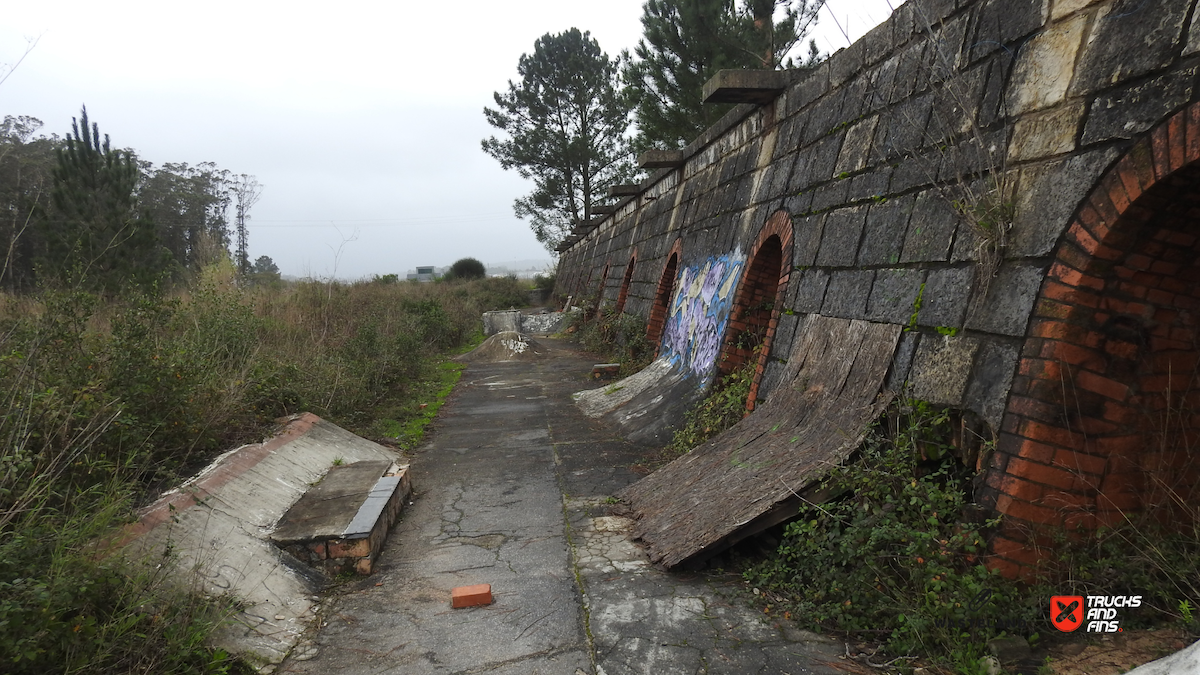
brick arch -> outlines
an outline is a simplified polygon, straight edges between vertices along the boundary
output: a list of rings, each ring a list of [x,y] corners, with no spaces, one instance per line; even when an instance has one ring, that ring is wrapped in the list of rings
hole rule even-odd
[[[1167,520],[1179,516],[1171,509],[1174,497],[1186,503],[1200,496],[1200,465],[1189,451],[1200,439],[1200,399],[1200,173],[1200,103],[1165,120],[1137,143],[1104,175],[1078,210],[1059,244],[1034,309],[982,498],[1006,518],[1003,528],[992,541],[993,565],[1008,575],[1027,574],[1049,542],[1046,526],[1090,529],[1119,522],[1129,514],[1150,511]]]
[[[755,373],[747,401],[747,410],[752,411],[756,405],[758,391],[770,351],[791,270],[793,231],[790,213],[778,210],[769,217],[757,236],[736,293],[731,318],[718,363],[718,376],[725,375],[745,365],[750,358],[757,358]],[[753,354],[756,347],[760,347],[757,357]]]
[[[636,263],[637,256],[637,252],[635,247],[627,264],[618,296],[615,308],[615,314],[620,315],[624,310]]]
[[[682,239],[676,239],[668,253],[666,262],[657,287],[653,303],[647,323],[647,340],[656,347],[656,355],[659,348],[665,327],[670,303],[673,295],[678,278],[682,247]]]

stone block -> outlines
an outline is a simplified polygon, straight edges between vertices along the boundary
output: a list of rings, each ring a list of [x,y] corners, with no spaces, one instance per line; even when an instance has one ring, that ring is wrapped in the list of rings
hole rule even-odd
[[[1009,160],[1014,161],[1022,161],[1042,158],[1069,152],[1075,148],[1075,136],[1078,123],[1084,112],[1084,103],[1078,102],[1064,104],[1045,112],[1029,114],[1018,119],[1013,127],[1013,135],[1009,147]]]
[[[1006,81],[1012,66],[1012,59],[1005,53],[1001,53],[988,60],[988,71],[978,112],[978,124],[982,127],[990,126],[1009,113],[1004,105]]]
[[[830,65],[830,85],[835,88],[840,86],[851,78],[861,70],[863,63],[863,46],[862,41],[858,40],[851,45],[838,51],[829,57],[828,61]]]
[[[1016,217],[1008,236],[1008,253],[1015,257],[1037,257],[1047,255],[1052,251],[1074,212],[1092,189],[1103,172],[1116,161],[1121,152],[1115,148],[1105,148],[1042,164],[1035,165],[1021,169],[1015,200]]]
[[[948,260],[951,245],[958,219],[947,199],[937,189],[921,192],[916,199],[910,219],[900,262],[931,262]]]
[[[870,199],[877,200],[884,198],[889,192],[890,179],[894,170],[886,164],[877,170],[855,176],[851,181],[847,194],[847,201],[851,203]]]
[[[878,133],[874,151],[878,157],[896,157],[909,154],[921,147],[925,142],[925,131],[929,126],[929,120],[934,104],[934,94],[923,94],[898,103],[886,116],[886,121]],[[929,180],[934,179],[938,173],[930,174]]]
[[[922,154],[913,153],[900,158],[896,163],[892,179],[891,190],[893,194],[905,192],[914,188],[934,183],[938,175],[942,161],[941,154],[935,150],[931,150]]]
[[[989,652],[1002,663],[1014,663],[1032,656],[1032,652],[1027,640],[1023,637],[1017,636],[1006,636],[989,639],[987,645]]]
[[[1021,49],[1009,87],[1008,106],[1010,114],[1017,115],[1054,106],[1062,102],[1065,98],[1089,17],[1083,14],[1078,14],[1069,19],[1054,24],[1030,39]]]
[[[975,356],[979,346],[978,341],[972,338],[931,335],[923,336],[916,351],[909,380],[910,393],[915,398],[939,405],[960,407],[963,403],[965,393]]]
[[[788,308],[778,314],[777,321],[777,327],[772,342],[771,353],[775,361],[785,361],[790,354],[795,331],[801,315],[796,313],[793,309]]]
[[[1003,48],[1014,41],[1040,29],[1045,24],[1047,3],[1042,0],[987,0],[980,9],[976,29],[970,50],[971,60],[975,60]]]
[[[990,280],[986,296],[975,304],[968,316],[966,328],[1003,335],[1016,336],[1025,335],[1029,317],[1040,290],[1044,274],[1044,266],[1025,263],[1009,263],[1002,266],[995,277]]]
[[[803,109],[827,94],[829,90],[829,64],[827,60],[822,63],[795,86],[788,90],[785,111],[785,115],[790,116],[796,114],[799,110]]]
[[[814,103],[809,113],[808,122],[805,128],[803,145],[807,145],[828,134],[831,130],[842,122],[841,114],[842,99],[845,93],[839,89],[830,92]]]
[[[1081,141],[1083,145],[1114,139],[1132,138],[1148,130],[1170,113],[1182,107],[1191,99],[1198,67],[1172,72],[1145,82],[1123,88],[1096,98],[1093,102],[1086,121]]]
[[[848,267],[854,265],[863,231],[867,209],[864,205],[832,211],[826,215],[821,242],[816,261],[817,265],[823,267]]]
[[[846,196],[848,192],[850,184],[850,180],[836,180],[832,182],[817,188],[814,192],[812,207],[814,211],[824,210],[846,204]]]
[[[895,392],[903,390],[908,379],[916,349],[921,337],[921,333],[914,331],[906,331],[902,333],[893,358],[893,362],[886,381],[887,388]]]
[[[898,263],[907,230],[909,218],[915,199],[911,194],[903,197],[893,198],[870,206],[866,217],[865,232],[856,261],[862,266],[891,265]]]
[[[830,277],[830,273],[824,270],[808,269],[801,272],[793,272],[789,285],[787,309],[800,313],[813,313],[821,311]]]
[[[475,585],[456,587],[452,589],[452,608],[463,608],[476,606],[489,605],[493,602],[492,590],[490,584],[479,584]]]
[[[918,83],[924,78],[927,82],[927,66],[924,59],[926,41],[915,41],[906,46],[897,56],[896,74],[890,96],[890,103],[897,103],[922,90]]]
[[[864,66],[874,65],[887,56],[892,52],[894,45],[892,36],[893,32],[893,21],[885,20],[867,33],[861,40],[863,44],[863,55],[862,60]]]
[[[1086,95],[1167,66],[1179,49],[1184,21],[1191,3],[1174,0],[1117,0],[1103,6],[1095,19],[1091,33],[1085,46],[1069,93],[1076,95]]]
[[[847,131],[842,147],[831,177],[836,177],[844,173],[854,173],[866,167],[876,127],[879,121],[879,116],[871,116],[852,125]]]
[[[793,242],[793,267],[801,268],[813,266],[821,243],[825,214],[820,214],[793,218],[794,237]]]
[[[925,278],[925,271],[920,269],[877,269],[867,308],[867,320],[906,325],[917,312],[917,301],[922,292],[922,288]]]
[[[866,307],[874,277],[874,272],[869,270],[838,270],[830,273],[829,281],[820,313],[826,316],[843,318],[860,319],[866,317]]]
[[[1103,1],[1105,0],[1052,0],[1051,20],[1056,21],[1073,13]]]
[[[1018,347],[1014,344],[989,340],[984,342],[977,359],[965,396],[966,406],[981,416],[995,430],[999,430],[1007,402],[1008,395],[1019,358]]]
[[[1187,40],[1184,51],[1185,56],[1200,52],[1200,12],[1194,12],[1189,28]]]
[[[917,317],[917,324],[924,326],[954,328],[962,328],[970,300],[975,271],[972,267],[963,266],[930,270],[927,276],[923,293],[921,307]]]

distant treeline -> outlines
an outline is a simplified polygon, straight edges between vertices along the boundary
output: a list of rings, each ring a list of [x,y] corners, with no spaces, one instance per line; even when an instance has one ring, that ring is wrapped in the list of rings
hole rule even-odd
[[[26,292],[48,284],[63,284],[106,292],[185,279],[208,264],[227,257],[234,245],[234,260],[241,274],[251,274],[255,268],[246,257],[245,219],[260,190],[253,176],[232,173],[208,162],[198,164],[168,163],[158,166],[138,158],[133,150],[111,148],[110,139],[88,120],[86,107],[65,137],[41,134],[42,121],[28,116],[5,116],[0,128],[0,288],[9,292]]]

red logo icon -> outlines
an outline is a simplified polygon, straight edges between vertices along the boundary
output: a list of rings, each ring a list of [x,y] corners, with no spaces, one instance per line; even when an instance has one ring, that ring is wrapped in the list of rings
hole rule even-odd
[[[1073,632],[1083,624],[1084,610],[1084,598],[1080,596],[1052,596],[1050,603],[1050,617],[1054,626],[1059,630],[1065,632]]]

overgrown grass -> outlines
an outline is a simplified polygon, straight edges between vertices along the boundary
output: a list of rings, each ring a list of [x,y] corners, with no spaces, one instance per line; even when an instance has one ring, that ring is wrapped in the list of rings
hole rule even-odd
[[[163,583],[170,560],[150,572],[98,554],[96,542],[131,518],[132,508],[229,447],[261,438],[277,417],[307,410],[365,434],[392,421],[402,445],[415,443],[460,372],[439,357],[476,336],[482,311],[524,303],[526,290],[512,278],[427,284],[301,282],[274,288],[238,289],[229,268],[216,268],[187,293],[141,295],[102,301],[84,291],[47,292],[37,297],[0,297],[0,391],[5,391],[0,428],[0,671],[16,673],[224,673],[241,668],[233,659],[205,648],[204,641],[227,608],[180,592]]]

